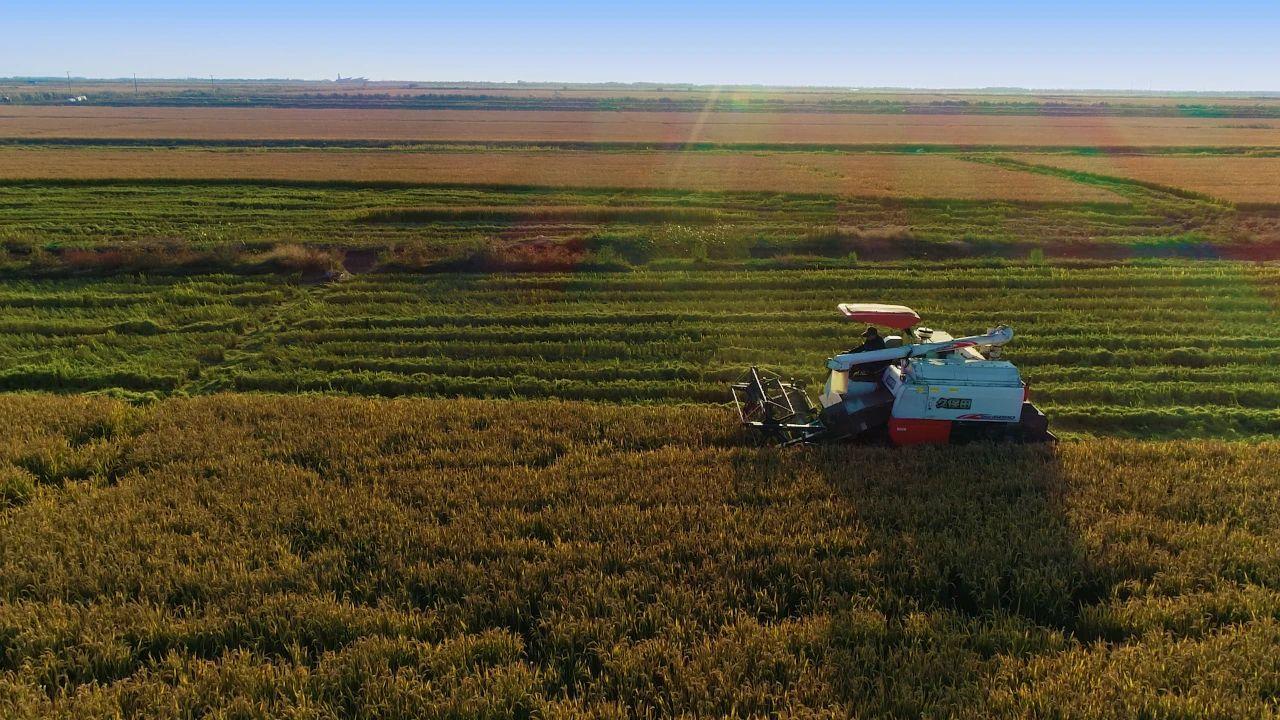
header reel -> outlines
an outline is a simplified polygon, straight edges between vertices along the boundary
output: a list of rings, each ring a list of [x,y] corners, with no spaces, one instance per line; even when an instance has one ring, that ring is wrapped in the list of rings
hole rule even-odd
[[[730,386],[733,400],[743,425],[755,429],[767,443],[783,446],[819,441],[826,429],[819,419],[819,411],[809,399],[802,381],[792,379],[784,380],[779,376],[753,366]]]

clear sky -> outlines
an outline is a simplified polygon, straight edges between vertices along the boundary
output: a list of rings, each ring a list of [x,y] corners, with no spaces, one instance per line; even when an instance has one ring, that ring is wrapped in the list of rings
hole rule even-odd
[[[784,3],[656,0],[646,3],[563,0],[523,3],[476,0],[469,2],[283,2],[232,0],[221,2],[39,2],[0,0],[0,76],[70,74],[88,77],[250,77],[331,78],[338,74],[392,80],[554,81],[573,82],[632,81],[850,86],[1083,88],[1201,90],[1280,90],[1280,1],[1191,1],[965,2],[902,1],[817,3],[800,0]]]

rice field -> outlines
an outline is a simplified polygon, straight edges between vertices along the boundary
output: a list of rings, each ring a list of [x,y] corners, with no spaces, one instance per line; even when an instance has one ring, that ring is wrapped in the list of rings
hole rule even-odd
[[[1129,178],[1192,191],[1235,203],[1275,205],[1280,203],[1280,157],[1164,156],[1124,155],[1022,155],[1018,158],[1025,162],[1105,175]]]
[[[603,111],[329,109],[0,106],[0,138],[33,140],[64,139],[131,139],[378,141],[420,142],[443,141],[502,142],[630,142],[684,144],[692,143],[915,144],[1000,146],[1167,147],[1274,147],[1280,144],[1280,121],[1231,118],[1171,117],[1086,117],[951,115],[901,115],[838,113],[738,113]]]
[[[849,95],[689,91],[742,112],[695,112],[0,106],[0,513],[0,717],[9,718],[1072,717],[1076,718],[1280,716],[1280,532],[1276,464],[1280,457],[1280,228],[1268,154],[1280,138],[1272,99],[1101,98],[1085,116],[1081,98],[972,98],[984,114],[958,112],[953,96],[871,99],[878,113],[761,111],[760,102],[839,104]],[[819,384],[826,358],[858,342],[836,302],[902,302],[957,336],[1008,323],[1016,336],[1006,349],[1064,442],[1048,446],[760,448],[739,429],[725,389],[749,364]],[[485,103],[605,103],[604,90],[528,87]],[[176,100],[215,104],[262,89],[249,84]],[[437,89],[397,85],[377,102],[416,102]],[[950,115],[894,114],[895,103],[937,104]],[[472,102],[464,86],[429,102]],[[1117,147],[1150,155],[1066,155]],[[636,91],[632,107],[665,100]]]
[[[1144,437],[1260,437],[1280,431],[1277,314],[1280,286],[1275,266],[1227,263],[1159,262],[1139,265],[1083,264],[1060,266],[935,263],[875,264],[843,271],[669,271],[519,275],[365,275],[335,285],[300,286],[284,278],[219,276],[141,280],[9,282],[0,294],[0,387],[11,390],[124,391],[154,396],[229,391],[346,393],[359,395],[559,399],[630,403],[725,403],[725,386],[750,364],[820,383],[825,359],[853,344],[857,329],[839,321],[833,307],[840,301],[910,302],[931,325],[967,335],[1004,322],[1018,333],[1007,354],[1019,367],[1060,431]]]
[[[802,716],[1015,718],[1060,713],[1075,717],[1266,717],[1279,711],[1273,687],[1280,671],[1278,444],[1101,441],[1042,448],[827,449],[782,451],[745,447],[723,411],[705,407],[612,407],[588,403],[221,396],[134,406],[102,397],[0,396],[6,430],[0,442],[0,705],[10,717],[480,717]]]
[[[608,246],[636,265],[690,258],[700,251],[716,262],[750,262],[752,258],[798,255],[845,259],[853,252],[864,258],[997,256],[1024,259],[1033,247],[1070,257],[1142,253],[1142,248],[1201,243],[1204,238],[1187,234],[1204,227],[1205,238],[1221,233],[1225,209],[1178,199],[1176,208],[1157,207],[1118,184],[1103,189],[1124,195],[1121,202],[1089,203],[959,200],[708,191],[497,186],[434,186],[324,181],[143,180],[0,181],[0,268],[8,259],[21,263],[69,248],[148,248],[159,261],[183,248],[197,248],[209,255],[203,268],[232,267],[217,258],[282,243],[361,250],[393,261],[398,267],[425,268],[423,262],[461,252],[511,255],[510,248],[539,242],[568,246],[576,257]],[[1225,236],[1217,243],[1226,254],[1232,246]]]
[[[720,192],[779,192],[827,195],[837,197],[894,197],[1019,200],[1039,202],[1123,202],[1123,198],[1103,189],[1043,175],[1025,173],[950,157],[883,154],[614,152],[555,150],[528,152],[281,151],[66,149],[0,149],[0,179],[211,179],[382,182],[456,185],[674,189]]]

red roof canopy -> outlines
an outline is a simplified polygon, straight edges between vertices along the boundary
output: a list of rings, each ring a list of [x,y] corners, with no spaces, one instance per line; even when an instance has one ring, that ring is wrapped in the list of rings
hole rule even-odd
[[[869,303],[844,303],[838,305],[838,309],[850,320],[873,325],[879,325],[904,330],[912,327],[920,322],[920,317],[915,311],[905,306]]]

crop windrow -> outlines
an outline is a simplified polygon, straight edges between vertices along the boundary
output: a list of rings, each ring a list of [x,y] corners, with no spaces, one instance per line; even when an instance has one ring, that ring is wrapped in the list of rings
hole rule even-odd
[[[757,272],[713,270],[491,275],[367,274],[328,284],[302,284],[282,276],[16,282],[0,284],[0,386],[10,389],[178,394],[221,390],[517,398],[560,398],[622,403],[723,403],[726,385],[751,363],[818,384],[825,359],[851,345],[856,332],[833,312],[836,302],[861,300],[909,303],[930,323],[956,333],[978,332],[999,322],[1015,327],[1016,337],[1008,352],[1063,432],[1149,437],[1256,437],[1280,431],[1275,384],[1280,348],[1275,321],[1280,281],[1271,265],[1220,262],[1154,261],[1116,264],[975,263],[966,268],[945,262],[863,263],[848,269]]]

